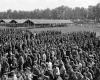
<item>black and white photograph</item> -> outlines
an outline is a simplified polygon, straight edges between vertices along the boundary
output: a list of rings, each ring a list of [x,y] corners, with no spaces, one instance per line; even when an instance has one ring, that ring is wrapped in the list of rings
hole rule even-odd
[[[0,80],[100,80],[100,0],[0,0]]]

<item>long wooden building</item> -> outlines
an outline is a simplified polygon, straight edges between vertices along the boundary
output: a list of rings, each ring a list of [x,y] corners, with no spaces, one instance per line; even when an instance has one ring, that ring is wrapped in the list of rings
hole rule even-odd
[[[58,26],[59,27],[66,26],[74,23],[70,20],[58,20],[44,19],[1,19],[0,22],[0,26],[14,27],[54,27]]]

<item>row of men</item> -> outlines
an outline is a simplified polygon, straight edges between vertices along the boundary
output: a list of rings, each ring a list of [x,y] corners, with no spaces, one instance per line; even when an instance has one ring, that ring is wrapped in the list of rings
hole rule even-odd
[[[58,31],[46,31],[36,34],[33,33],[27,30],[13,29],[4,29],[6,30],[1,30],[0,37],[1,41],[0,50],[0,74],[1,80],[8,80],[8,78],[11,78],[15,80],[99,80],[100,78],[100,43],[99,45],[100,41],[99,38],[96,37],[96,33],[92,32],[80,32],[66,33],[62,33]],[[4,35],[7,40],[4,41]]]

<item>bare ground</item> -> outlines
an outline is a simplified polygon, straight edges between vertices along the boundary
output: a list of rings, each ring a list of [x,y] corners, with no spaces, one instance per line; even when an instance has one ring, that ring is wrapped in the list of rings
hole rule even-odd
[[[62,33],[71,32],[84,31],[90,31],[98,33],[100,33],[100,24],[86,24],[82,25],[72,25],[65,27],[56,27],[42,28],[32,28],[26,27],[28,28],[22,27],[17,27],[17,30],[19,28],[23,29],[27,29],[33,32],[38,32],[43,31],[52,30],[61,31]],[[8,27],[0,26],[0,30],[1,29],[7,28]],[[11,28],[10,26],[9,28]]]

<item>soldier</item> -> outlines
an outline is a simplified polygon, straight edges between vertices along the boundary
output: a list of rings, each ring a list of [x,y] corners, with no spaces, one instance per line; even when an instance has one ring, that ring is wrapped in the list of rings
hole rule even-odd
[[[53,72],[54,76],[54,80],[62,80],[62,78],[60,76],[60,71],[58,66],[56,65],[58,64],[54,64]]]
[[[81,79],[84,80],[90,80],[86,75],[85,72],[83,75],[85,76]]]
[[[54,79],[53,72],[53,65],[51,61],[49,60],[51,59],[47,59],[47,64],[46,62],[47,67],[46,65],[47,68],[45,74],[45,75],[50,77],[50,80],[53,80]]]
[[[6,73],[2,76],[1,80],[8,80],[8,75]]]
[[[12,71],[13,76],[12,79],[13,80],[17,80],[17,73],[16,75],[15,71]]]
[[[2,68],[1,64],[1,60],[0,63],[0,79],[1,77],[1,71]]]
[[[33,80],[38,80],[39,76],[40,78],[40,74],[39,65],[37,63],[37,61],[34,61],[34,64],[32,68],[33,78]]]
[[[23,71],[23,68],[24,60],[23,56],[20,56],[18,62],[19,70]]]
[[[1,66],[2,64],[2,68],[1,71],[2,69],[2,74],[8,72],[9,71],[9,67],[10,67],[7,61],[8,60],[3,60]]]
[[[87,66],[85,73],[87,77],[91,80],[93,80],[93,76],[92,75],[89,71],[89,68]]]
[[[32,75],[31,70],[28,66],[26,69],[26,80],[32,80],[33,76]]]
[[[64,79],[68,77],[66,70],[66,69],[62,60],[61,59],[59,67],[60,71],[60,75],[63,80],[66,80]]]

